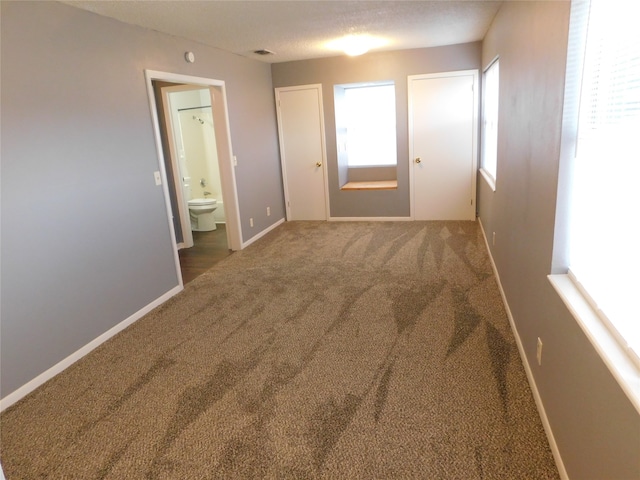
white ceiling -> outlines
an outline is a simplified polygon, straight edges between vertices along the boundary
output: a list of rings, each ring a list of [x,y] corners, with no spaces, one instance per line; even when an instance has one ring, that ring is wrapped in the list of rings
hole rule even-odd
[[[385,38],[389,43],[377,50],[395,50],[439,46],[477,41],[483,38],[502,2],[489,0],[387,1],[364,0],[360,1],[326,1],[304,0],[277,1],[161,0],[134,1],[128,0],[68,0],[64,3],[132,24],[189,39],[239,55],[271,63],[334,56],[341,54],[326,48],[325,43],[349,34],[367,34]],[[274,51],[274,55],[260,56],[252,52],[259,49]]]

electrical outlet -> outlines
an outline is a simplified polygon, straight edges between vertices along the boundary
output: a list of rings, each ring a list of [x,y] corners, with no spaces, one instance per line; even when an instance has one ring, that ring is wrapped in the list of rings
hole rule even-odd
[[[537,339],[537,347],[536,354],[538,365],[541,366],[542,360],[542,352],[543,344],[539,336]]]
[[[495,246],[496,234],[496,232],[493,232],[492,237],[492,245]]]
[[[267,216],[270,216],[271,214],[270,206],[269,208],[268,206],[266,210],[267,212]]]
[[[254,223],[253,218],[251,218],[249,219],[250,227],[253,227],[254,225]]]

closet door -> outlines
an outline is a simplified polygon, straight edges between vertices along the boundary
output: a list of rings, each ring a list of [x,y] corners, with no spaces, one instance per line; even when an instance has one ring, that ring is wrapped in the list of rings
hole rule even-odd
[[[412,199],[411,205],[412,217],[416,220],[475,220],[478,116],[477,87],[478,72],[474,70],[426,75],[410,76],[408,88],[409,96],[409,136],[410,144]]]
[[[281,159],[285,196],[287,220],[327,220],[328,200],[326,177],[326,158],[321,84],[290,87],[275,88]]]

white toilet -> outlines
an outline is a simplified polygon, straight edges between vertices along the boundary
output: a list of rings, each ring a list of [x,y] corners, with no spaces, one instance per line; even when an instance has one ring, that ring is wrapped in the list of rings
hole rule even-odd
[[[216,230],[215,218],[213,213],[216,209],[216,199],[212,198],[197,198],[188,200],[188,204],[191,226],[191,231],[209,231]]]

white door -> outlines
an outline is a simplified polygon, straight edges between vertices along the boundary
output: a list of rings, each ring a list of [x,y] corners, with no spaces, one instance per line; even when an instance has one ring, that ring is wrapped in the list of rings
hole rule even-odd
[[[409,132],[412,185],[412,217],[416,220],[475,220],[475,203],[476,183],[478,110],[477,95],[477,70],[410,76],[408,88],[409,96]]]
[[[328,211],[326,186],[326,163],[321,85],[307,85],[294,87],[284,87],[275,89],[283,179],[285,194],[287,220],[326,220]]]

